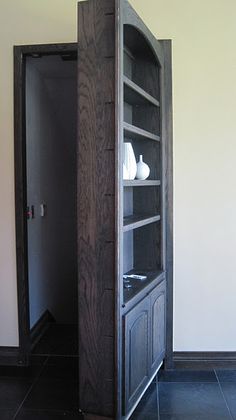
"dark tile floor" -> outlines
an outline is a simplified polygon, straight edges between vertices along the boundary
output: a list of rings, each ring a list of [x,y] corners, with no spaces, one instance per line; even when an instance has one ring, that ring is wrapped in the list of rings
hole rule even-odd
[[[37,358],[33,361],[34,365],[28,369],[24,368],[0,368],[0,420],[16,419],[19,420],[41,420],[66,418],[71,419],[78,418],[78,379],[77,375],[78,369],[78,361],[77,357],[56,356],[48,356],[43,360]]]
[[[32,354],[39,355],[63,355],[72,356],[78,354],[78,327],[75,325],[65,325],[54,323],[52,323],[49,328],[44,335],[44,337],[38,343],[34,349]]]
[[[236,370],[211,370],[209,371],[179,371],[167,372],[161,371],[159,374],[159,380],[157,384],[153,382],[133,414],[131,420],[202,420],[236,420]]]
[[[72,334],[65,345],[65,340],[59,340],[60,328],[53,327],[52,334],[48,333],[43,341],[39,343],[31,358],[31,366],[28,368],[0,367],[0,420],[46,420],[79,419],[78,404],[78,370],[77,343],[76,334]],[[167,372],[161,371],[158,376],[158,382],[153,382],[132,415],[130,420],[236,420],[236,370],[210,370],[208,371],[179,371]]]
[[[77,327],[72,325],[65,325],[51,324],[43,338],[35,347],[31,357],[31,366],[27,368],[23,367],[0,367],[0,420],[7,420],[11,419],[24,420],[42,420],[79,419],[78,410],[78,350]]]

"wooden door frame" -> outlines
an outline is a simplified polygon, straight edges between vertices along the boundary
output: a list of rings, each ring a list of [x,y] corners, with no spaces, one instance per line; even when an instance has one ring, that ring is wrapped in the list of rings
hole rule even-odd
[[[173,108],[172,85],[172,42],[169,38],[165,40],[159,40],[159,43],[162,45],[164,57],[164,64],[163,87],[164,91],[163,114],[163,121],[162,134],[165,139],[163,152],[164,158],[164,177],[165,181],[164,194],[165,218],[166,227],[165,238],[165,251],[164,249],[166,265],[165,269],[166,271],[166,353],[164,363],[165,369],[173,369]]]
[[[26,167],[26,126],[25,103],[25,93],[26,85],[25,81],[26,65],[26,56],[54,55],[59,55],[73,53],[77,52],[77,43],[62,43],[58,44],[48,44],[28,45],[14,46],[14,156],[15,178],[15,217],[16,241],[17,288],[18,310],[19,345],[18,349],[14,348],[14,357],[11,364],[29,365],[30,347],[30,330],[29,307],[28,263],[27,224],[26,212],[27,206],[27,190]],[[4,361],[4,353],[0,359]],[[9,356],[9,348],[7,353]]]

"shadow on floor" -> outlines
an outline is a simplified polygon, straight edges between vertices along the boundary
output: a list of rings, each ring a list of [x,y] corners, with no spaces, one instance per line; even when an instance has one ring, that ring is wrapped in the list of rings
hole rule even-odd
[[[32,353],[35,355],[61,355],[74,356],[78,355],[78,325],[64,325],[55,323],[51,323],[48,329],[42,338],[37,344],[34,349]]]
[[[45,335],[38,343],[34,349],[31,356],[31,365],[28,367],[0,367],[0,420],[7,420],[11,419],[24,420],[41,420],[79,419],[78,408],[78,350],[77,327],[73,325],[65,325],[51,324]]]

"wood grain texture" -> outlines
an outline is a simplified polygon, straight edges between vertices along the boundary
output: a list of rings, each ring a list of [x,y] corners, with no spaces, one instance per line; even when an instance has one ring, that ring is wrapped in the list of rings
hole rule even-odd
[[[144,299],[136,306],[124,317],[125,329],[125,354],[124,367],[125,371],[124,384],[124,391],[125,395],[124,406],[124,410],[123,414],[125,414],[129,411],[148,381],[149,374],[150,352],[150,327],[149,304],[149,299]]]
[[[162,40],[160,42],[162,46],[164,55],[164,61],[163,86],[164,91],[163,108],[163,127],[162,131],[164,159],[163,176],[165,183],[165,206],[163,211],[165,220],[165,264],[167,288],[166,293],[166,345],[166,353],[165,366],[169,368],[173,367],[173,127],[172,104],[172,72],[171,49],[171,40]]]
[[[124,363],[124,388],[125,398],[123,408],[124,416],[130,410],[141,394],[149,379],[154,375],[163,359],[165,352],[165,281],[162,282],[149,292],[143,300],[142,300],[132,309],[124,315],[124,332],[125,336]]]
[[[144,139],[156,141],[160,141],[160,137],[158,135],[151,133],[153,132],[148,131],[136,126],[125,122],[124,124],[124,128],[125,132],[127,138],[136,139]]]
[[[158,105],[162,106],[163,86],[160,81],[164,60],[163,49],[126,1],[114,0],[93,0],[79,4],[79,118],[78,165],[80,169],[78,180],[78,210],[79,218],[78,231],[79,285],[80,377],[80,407],[82,411],[93,416],[105,416],[122,419],[121,407],[123,398],[125,407],[131,408],[143,390],[152,368],[148,365],[146,379],[142,382],[143,371],[138,378],[139,365],[133,369],[133,376],[128,379],[131,386],[127,385],[127,377],[122,365],[125,351],[126,371],[132,369],[132,363],[126,342],[121,341],[121,328],[123,316],[130,316],[123,311],[122,274],[123,186],[122,178],[117,179],[117,174],[122,174],[122,160],[123,136],[134,141],[136,153],[145,155],[150,162],[151,169],[150,180],[160,181],[160,185],[154,184],[156,205],[163,213],[161,195],[165,193],[165,182],[162,186],[163,164],[155,165],[162,160],[162,126],[163,122]],[[157,273],[147,286],[149,293],[160,277],[165,275],[162,270],[165,257],[162,243],[163,235],[162,222],[158,221],[134,230],[134,268],[144,269]],[[123,103],[123,36],[122,23],[133,26],[135,30],[125,29],[125,42],[129,50],[125,59],[126,73],[136,85],[128,84],[133,93],[126,92],[126,104]],[[133,334],[133,342],[144,357],[145,322],[141,323],[140,331],[144,329],[144,333]],[[136,208],[144,209],[144,202],[149,196],[145,193],[141,204],[138,189],[133,195]],[[147,318],[148,326],[152,319],[150,313],[151,301],[149,296],[145,304],[149,314]],[[106,358],[102,359],[104,344],[109,339],[109,350]],[[157,355],[160,341],[154,334],[154,354]],[[133,309],[129,307],[137,315],[140,309],[139,304],[134,295],[132,302],[139,305]],[[151,337],[148,332],[148,364],[151,360],[150,353]],[[126,190],[125,208],[127,212],[130,196]],[[119,121],[125,107],[126,124]],[[160,321],[155,319],[154,324],[163,327],[163,316]],[[116,14],[118,10],[122,11],[118,21]],[[135,96],[140,109],[135,109]],[[159,300],[155,307],[159,313]],[[144,110],[151,112],[143,117]],[[149,245],[144,251],[144,243]],[[146,47],[149,39],[150,48]],[[124,390],[120,387],[125,382]],[[136,67],[132,60],[136,61]],[[139,69],[143,69],[140,75]]]
[[[124,43],[129,49],[134,51],[137,50],[140,52],[142,50],[146,51],[146,38],[151,46],[151,51],[153,51],[161,67],[164,61],[163,51],[160,42],[156,39],[131,5],[127,1],[126,4],[123,20],[123,25],[131,25],[130,30],[131,34],[128,33],[128,37],[124,37]],[[132,26],[139,31],[141,35],[137,41],[137,35],[133,36],[134,31],[132,30]],[[144,38],[142,35],[144,33]]]
[[[161,223],[162,222],[158,221],[152,224],[144,226],[142,228],[134,230],[134,266],[137,270],[144,271],[155,271],[162,270],[161,262],[162,258],[161,251]]]
[[[18,308],[19,328],[19,351],[21,354],[22,364],[28,364],[28,354],[30,350],[29,308],[28,285],[28,263],[27,240],[27,221],[25,216],[26,206],[26,151],[25,128],[25,61],[20,47],[15,47],[14,50],[14,151],[15,173],[15,212],[16,236],[17,279]]]
[[[123,77],[124,83],[124,100],[130,104],[132,104],[136,106],[139,105],[153,105],[157,107],[161,106],[160,105],[159,101],[152,96],[139,86],[130,79],[124,75]]]
[[[79,4],[79,19],[78,102],[78,165],[79,169],[78,180],[78,255],[79,277],[79,352],[80,356],[79,365],[80,407],[83,412],[98,415],[113,417],[115,408],[114,383],[114,336],[115,332],[114,303],[115,276],[114,269],[115,211],[115,158],[114,107],[115,85],[114,59],[115,49],[114,1],[94,0]],[[104,358],[104,344],[109,339],[109,351]]]
[[[165,321],[166,311],[166,305],[165,282],[163,282],[157,287],[156,287],[150,295],[150,305],[151,327],[151,365],[150,363],[151,374],[155,372],[165,355],[165,331],[166,325]]]
[[[133,265],[135,270],[161,272],[166,265],[166,230],[165,225],[166,199],[166,183],[163,179],[166,174],[163,170],[166,149],[163,144],[163,127],[166,121],[162,115],[165,111],[163,98],[165,97],[165,86],[163,82],[164,64],[164,56],[161,44],[157,41],[140,20],[135,11],[128,4],[124,19],[124,42],[126,49],[124,56],[125,75],[140,88],[156,99],[160,105],[160,109],[148,100],[144,106],[139,99],[135,102],[139,89],[133,89],[136,93],[128,91],[126,83],[126,101],[125,114],[124,133],[126,142],[131,139],[137,161],[140,154],[144,155],[144,161],[151,167],[150,179],[161,180],[160,188],[156,188],[153,195],[146,189],[133,189],[133,214],[144,213],[158,208],[157,214],[161,214],[161,221],[141,227],[133,232],[133,252],[134,258]],[[148,369],[148,377],[153,374],[165,356],[165,293],[159,293],[158,287],[145,300],[149,302],[149,320],[152,328],[148,338],[151,351]],[[139,293],[145,295],[145,288],[132,297],[138,299]],[[139,302],[134,309],[138,310]],[[129,304],[129,299],[127,290],[127,300]],[[164,283],[159,286],[163,289]],[[124,313],[127,309],[125,303]],[[169,141],[165,136],[164,141]]]
[[[165,273],[162,271],[142,271],[141,274],[147,275],[147,280],[138,282],[137,280],[129,280],[133,287],[130,289],[125,289],[124,293],[124,297],[123,314],[124,314],[134,307],[137,304],[147,295],[159,284],[163,281],[165,277]],[[137,273],[137,270],[131,270],[131,275],[133,271]]]
[[[158,180],[151,180],[147,179],[149,180],[127,180],[123,181],[123,186],[126,187],[142,187],[153,186],[157,186],[161,185],[161,182]]]
[[[150,186],[149,188],[141,188],[143,187],[135,188],[133,190],[133,202],[134,214],[159,214],[160,216],[161,210],[161,188],[157,187]]]
[[[123,231],[126,232],[130,230],[133,230],[152,223],[156,222],[160,220],[160,216],[158,215],[133,215],[124,218],[124,226]]]
[[[160,137],[160,108],[152,105],[147,105],[149,106],[144,106],[134,107],[133,112],[133,124],[143,129]]]
[[[17,51],[21,53],[23,58],[23,56],[28,56],[35,55],[33,56],[50,55],[62,55],[68,56],[68,54],[76,58],[77,56],[77,43],[56,43],[54,44],[44,44],[22,45],[18,45],[14,47],[15,52],[17,53]]]
[[[153,54],[149,60],[145,60],[141,55],[137,57],[137,60],[133,70],[133,78],[135,82],[139,85],[141,85],[144,90],[148,92],[152,92],[152,96],[154,96],[160,103],[160,68],[158,64],[157,57]]]

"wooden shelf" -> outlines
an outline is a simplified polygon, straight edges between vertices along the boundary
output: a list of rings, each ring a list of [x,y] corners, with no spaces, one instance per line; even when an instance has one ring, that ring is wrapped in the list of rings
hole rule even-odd
[[[157,107],[161,106],[160,105],[159,101],[148,93],[143,89],[126,76],[124,74],[123,78],[124,86],[124,101],[132,105],[153,105]]]
[[[159,136],[147,131],[128,123],[124,122],[123,125],[125,134],[130,138],[133,139],[145,139],[149,140],[160,141],[160,137]]]
[[[131,215],[133,216],[124,217],[124,221],[123,230],[125,232],[136,229],[149,224],[154,223],[160,220],[160,215],[152,215],[148,216],[140,215]]]
[[[123,182],[123,186],[126,187],[142,187],[155,186],[159,186],[161,185],[161,181],[159,180],[124,180]]]
[[[155,271],[134,269],[124,274],[136,274],[147,275],[147,279],[142,281],[133,279],[130,279],[129,283],[133,287],[129,288],[124,288],[124,294],[125,312],[131,308],[135,304],[136,304],[138,300],[142,299],[149,291],[164,279],[165,275],[164,271],[159,270]]]

